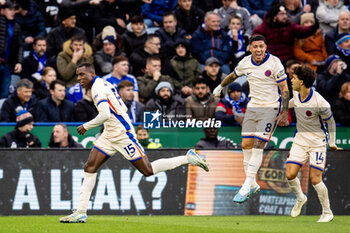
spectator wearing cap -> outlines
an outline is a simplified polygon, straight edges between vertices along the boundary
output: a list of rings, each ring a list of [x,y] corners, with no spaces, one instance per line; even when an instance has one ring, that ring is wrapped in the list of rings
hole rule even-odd
[[[194,57],[198,60],[201,65],[204,65],[207,59],[211,57],[214,57],[219,60],[219,61],[222,66],[221,68],[223,72],[227,74],[231,73],[229,68],[228,63],[231,57],[232,50],[229,44],[230,39],[229,38],[224,30],[220,28],[220,19],[218,14],[212,11],[206,13],[203,25],[193,33],[191,42],[192,48],[192,53]]]
[[[94,54],[94,62],[97,76],[103,76],[107,74],[112,72],[113,68],[112,62],[115,56],[125,55],[125,53],[119,50],[119,48],[116,41],[113,37],[114,36],[105,36],[103,40],[103,48]]]
[[[217,86],[221,84],[222,80],[225,78],[226,74],[223,73],[220,69],[221,64],[219,60],[218,59],[214,57],[210,57],[205,61],[205,65],[204,70],[202,73],[203,78],[206,79],[209,85],[210,90],[213,94],[213,91]]]
[[[315,34],[304,39],[296,39],[294,43],[294,57],[302,63],[309,64],[311,68],[315,71],[317,71],[318,65],[326,60],[328,55],[325,47],[325,43],[324,39],[320,30],[317,30]],[[300,18],[300,24],[303,26],[311,26],[315,24],[315,19],[313,13],[303,13]]]
[[[350,126],[350,82],[346,82],[341,86],[341,90],[339,93],[339,98],[336,102],[334,108],[333,106],[334,111],[333,111],[336,122],[348,127]]]
[[[188,96],[185,100],[186,118],[193,119],[202,120],[206,120],[209,118],[215,118],[215,113],[216,107],[220,99],[217,97],[213,96],[209,89],[209,85],[207,80],[203,78],[196,78],[193,82],[193,90],[191,96]]]
[[[66,92],[66,88],[65,83],[60,80],[56,80],[50,83],[50,97],[40,100],[37,109],[36,117],[36,121],[43,122],[70,122],[74,121],[74,104],[70,101],[65,99]]]
[[[294,38],[301,39],[306,38],[312,35],[317,31],[318,27],[318,23],[316,20],[314,25],[310,26],[302,26],[295,23],[289,21],[286,9],[283,4],[279,3],[273,5],[264,18],[263,23],[254,29],[253,34],[258,34],[262,35],[266,38],[267,50],[272,54],[276,56],[280,59],[283,64],[285,64],[287,60],[293,58],[293,54]]]
[[[112,26],[105,26],[102,31],[98,34],[96,36],[92,43],[93,52],[95,53],[103,48],[103,39],[107,37],[108,36],[112,36],[117,43],[119,49],[123,48],[122,47],[122,43],[120,37]]]
[[[319,22],[321,31],[323,35],[327,35],[326,34],[337,26],[337,22],[339,14],[344,11],[348,11],[347,6],[344,5],[342,0],[335,0],[329,1],[325,0],[324,2],[319,5],[316,11],[316,17]]]
[[[137,101],[135,101],[134,94],[134,83],[128,80],[123,80],[117,85],[118,93],[128,109],[128,111],[127,112],[132,123],[143,122],[143,120],[144,104]]]
[[[175,42],[181,39],[186,39],[186,31],[185,31],[181,28],[177,26],[177,20],[174,13],[172,12],[166,12],[163,17],[163,22],[162,27],[159,28],[155,33],[159,36],[161,44],[161,53],[165,55],[169,60],[176,54],[175,49]]]
[[[68,5],[62,4],[59,9],[59,16],[61,21],[60,25],[54,28],[48,33],[47,40],[47,51],[48,57],[55,56],[57,56],[60,51],[61,53],[63,46],[64,42],[65,42],[73,37],[73,36],[78,34],[83,36],[85,39],[85,31],[81,28],[76,26],[76,14],[74,10]]]
[[[113,67],[113,71],[111,73],[106,75],[102,77],[104,80],[110,82],[118,91],[118,86],[121,81],[127,80],[131,82],[132,82],[133,86],[134,99],[135,101],[139,101],[139,91],[138,84],[136,79],[133,75],[129,74],[129,65],[128,58],[124,56],[118,56],[114,58],[112,63]]]
[[[122,36],[123,45],[124,47],[124,51],[129,58],[131,54],[131,53],[136,50],[142,48],[144,44],[147,37],[147,32],[146,28],[144,24],[143,17],[138,15],[134,15],[131,19],[130,23],[127,25],[126,30]]]
[[[346,72],[344,72],[346,63],[337,55],[330,55],[326,61],[326,70],[318,74],[317,75],[317,90],[330,104],[332,108],[337,100],[342,84],[350,81],[350,75]]]
[[[345,63],[350,65],[350,35],[349,33],[341,33],[336,37],[336,41],[335,43],[336,47],[335,54],[339,56]],[[349,73],[350,73],[350,66],[346,68],[346,72]]]
[[[199,76],[202,72],[201,67],[198,61],[191,56],[190,51],[190,44],[188,40],[184,39],[180,39],[174,44],[175,48],[176,54],[170,61],[175,73],[174,80],[174,84],[176,88],[180,89],[183,96],[187,96],[191,95],[192,91],[192,84],[194,79]]]
[[[72,86],[77,83],[76,76],[76,69],[78,65],[86,62],[92,64],[93,62],[93,55],[91,46],[85,42],[85,38],[81,35],[77,34],[70,39],[65,42],[63,46],[63,51],[60,52],[57,57],[57,69],[59,74],[61,78],[66,84],[68,88]]]
[[[192,4],[192,0],[178,0],[178,4],[175,8],[174,12],[176,17],[178,21],[179,26],[185,30],[187,34],[187,38],[191,38],[194,31],[202,24],[204,17],[204,11],[198,7],[197,7]]]
[[[232,82],[228,87],[228,91],[227,89],[228,94],[226,94],[224,98],[221,99],[216,108],[215,114],[215,118],[225,124],[229,125],[233,125],[237,122],[241,125],[243,121],[245,111],[247,106],[248,100],[248,99],[243,91],[242,93],[242,88],[240,84],[236,82]]]
[[[222,2],[223,6],[221,8],[217,8],[213,11],[216,12],[220,17],[220,28],[227,30],[229,29],[229,22],[230,16],[237,15],[239,15],[241,19],[243,35],[249,37],[252,35],[253,27],[252,21],[250,19],[250,15],[249,11],[245,8],[238,5],[237,0],[222,0]]]
[[[33,4],[32,0],[16,0],[17,5],[18,9],[15,15],[16,22],[20,24],[22,32],[22,39],[24,42],[24,50],[31,50],[34,39],[36,36],[40,36],[45,37],[46,35],[45,23],[44,19],[41,14],[36,8]]]
[[[146,72],[144,76],[141,76],[137,77],[137,81],[139,86],[139,95],[140,101],[146,103],[152,96],[156,87],[160,82],[165,81],[169,82],[173,87],[173,78],[167,75],[163,75],[161,72],[162,65],[161,60],[158,56],[151,56],[147,58],[146,67]]]
[[[15,11],[13,3],[9,0],[6,0],[2,6],[1,4],[0,17],[0,80],[0,98],[7,98],[9,93],[9,88],[11,81],[11,73],[13,72],[17,74],[21,72],[22,68],[23,56],[23,45],[21,37],[21,29],[19,24],[15,20]]]
[[[337,26],[328,32],[325,36],[326,49],[329,55],[330,54],[334,54],[336,50],[336,44],[335,46],[336,39],[339,34],[346,33],[350,33],[350,12],[348,11],[343,11],[339,14],[337,22]]]
[[[69,133],[67,125],[61,123],[57,123],[53,128],[52,134],[51,134],[49,142],[49,147],[52,148],[83,148],[83,147],[80,143],[76,142],[73,138]]]
[[[174,95],[174,90],[170,83],[165,81],[159,82],[155,90],[155,96],[148,101],[145,106],[145,111],[158,111],[162,114],[162,118],[168,120],[181,120],[185,118],[184,98],[183,100],[179,95]]]
[[[18,148],[41,147],[41,143],[38,138],[31,133],[32,130],[34,126],[34,119],[31,113],[21,107],[17,108],[16,120],[16,124],[15,129],[7,133],[0,138],[0,147],[17,148]]]
[[[33,115],[35,116],[36,108],[38,100],[37,99],[33,94],[32,96],[33,90],[33,83],[27,79],[22,79],[17,82],[16,90],[15,93],[11,94],[4,102],[1,109],[0,114],[0,121],[5,122],[15,122],[16,120],[16,110],[19,106],[28,111]]]

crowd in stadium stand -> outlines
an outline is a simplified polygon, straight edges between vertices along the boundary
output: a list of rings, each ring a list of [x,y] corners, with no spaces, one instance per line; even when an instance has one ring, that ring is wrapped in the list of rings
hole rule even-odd
[[[242,123],[249,93],[249,87],[244,76],[225,89],[220,99],[212,95],[213,90],[235,67],[244,56],[249,54],[249,38],[256,33],[264,36],[270,53],[280,58],[289,77],[288,83],[291,91],[291,79],[294,64],[307,64],[316,71],[317,76],[314,87],[331,105],[337,123],[349,126],[350,100],[350,9],[349,1],[335,0],[283,0],[279,1],[215,0],[84,0],[69,1],[49,0],[0,0],[1,9],[0,20],[0,122],[16,122],[16,110],[19,106],[29,113],[35,122],[84,122],[92,119],[98,114],[91,97],[91,92],[82,88],[77,82],[75,72],[78,65],[85,62],[94,64],[98,76],[111,83],[117,88],[128,109],[129,115],[133,123],[142,122],[144,111],[153,111],[157,110],[175,120],[190,118],[202,119],[216,118],[228,125],[238,125]],[[292,112],[288,121],[294,122]]]

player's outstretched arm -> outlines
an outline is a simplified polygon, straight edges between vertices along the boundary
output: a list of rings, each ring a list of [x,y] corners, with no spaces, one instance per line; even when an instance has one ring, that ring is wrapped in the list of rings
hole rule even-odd
[[[236,79],[237,79],[237,77],[235,73],[233,72],[231,73],[225,77],[221,84],[216,87],[213,92],[213,95],[219,97],[221,92],[223,88],[232,82]]]
[[[109,106],[107,100],[103,100],[101,101],[100,101],[97,107],[98,111],[98,115],[93,119],[86,123],[82,125],[77,128],[77,132],[82,135],[84,135],[86,131],[90,129],[98,126],[102,124],[107,120],[110,118],[110,113]]]
[[[330,118],[326,120],[327,124],[328,124],[329,140],[329,148],[334,151],[341,150],[342,150],[342,148],[338,148],[335,143],[336,135],[336,124],[334,119],[332,115]]]
[[[288,118],[288,114],[289,96],[289,92],[287,82],[286,80],[277,84],[279,88],[281,93],[282,105],[282,114],[278,117],[277,122],[278,125],[281,126],[287,126],[289,125]]]

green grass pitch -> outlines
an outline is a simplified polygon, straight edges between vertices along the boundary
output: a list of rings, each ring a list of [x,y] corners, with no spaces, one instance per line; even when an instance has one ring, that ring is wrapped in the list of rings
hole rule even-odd
[[[58,221],[59,216],[18,216],[0,217],[0,232],[12,233],[15,232],[31,232],[36,233],[47,232],[58,233],[62,232],[83,233],[94,232],[92,233],[106,232],[139,233],[192,233],[196,232],[205,233],[221,233],[225,232],[246,233],[273,233],[277,232],[286,233],[345,233],[350,232],[350,216],[336,216],[332,222],[328,223],[316,223],[318,216],[300,216],[296,218],[292,218],[287,216],[92,216],[88,216],[88,222],[79,224],[63,224]]]

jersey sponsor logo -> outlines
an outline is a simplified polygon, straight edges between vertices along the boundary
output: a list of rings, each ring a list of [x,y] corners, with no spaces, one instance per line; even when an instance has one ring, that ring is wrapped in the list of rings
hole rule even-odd
[[[265,76],[268,77],[270,77],[272,73],[270,70],[266,70],[265,72]]]
[[[312,112],[309,110],[306,111],[306,116],[308,116],[308,117],[312,116]]]

